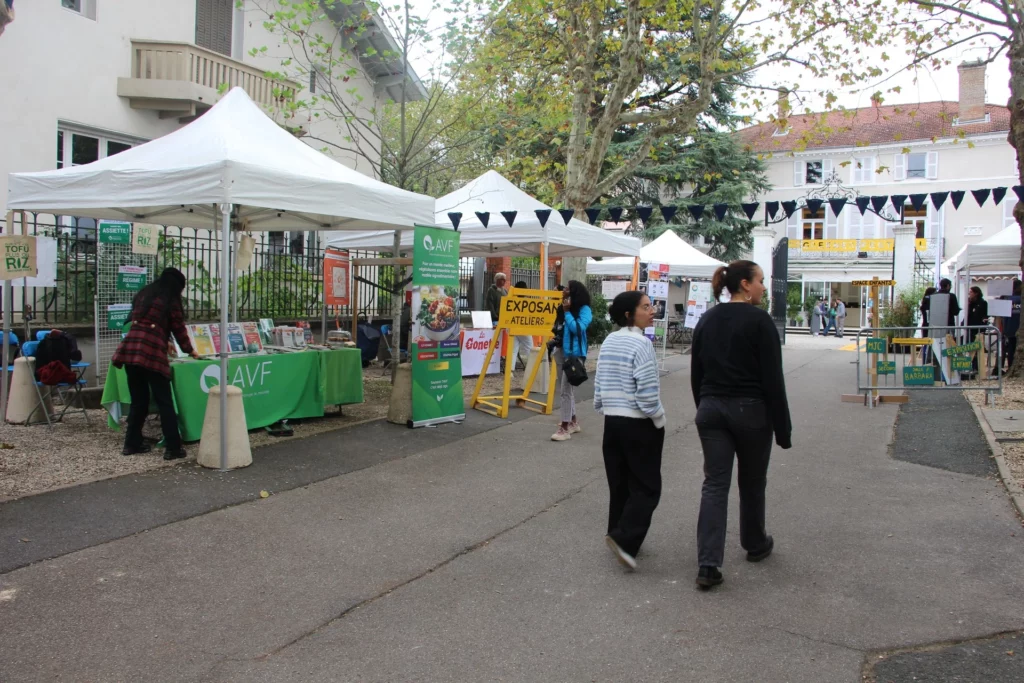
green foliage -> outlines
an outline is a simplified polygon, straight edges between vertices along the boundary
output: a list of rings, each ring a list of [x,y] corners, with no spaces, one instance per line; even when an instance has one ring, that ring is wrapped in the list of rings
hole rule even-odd
[[[787,316],[794,319],[803,312],[803,306],[801,302],[801,284],[796,282],[787,283]]]
[[[902,328],[902,331],[890,331],[883,333],[884,337],[890,338],[896,336],[912,336],[918,324],[918,316],[920,303],[923,298],[926,287],[921,285],[900,290],[891,305],[881,312],[880,323],[881,328]]]
[[[159,235],[155,277],[167,267],[176,268],[185,274],[187,280],[183,298],[187,316],[190,311],[219,311],[217,296],[220,285],[219,278],[213,277],[205,262],[187,257],[188,250],[184,248],[179,237],[167,236],[162,230]],[[215,256],[220,252],[209,252]]]
[[[593,318],[592,322],[587,331],[588,342],[592,345],[600,345],[612,330],[612,323],[608,315],[608,301],[601,293],[591,293],[591,307]]]
[[[307,269],[302,258],[285,255],[275,255],[267,258],[259,269],[240,276],[237,281],[239,309],[255,310],[260,312],[260,316],[276,319],[304,319],[315,315],[319,310],[320,303],[319,288],[310,288],[309,283],[314,274]]]

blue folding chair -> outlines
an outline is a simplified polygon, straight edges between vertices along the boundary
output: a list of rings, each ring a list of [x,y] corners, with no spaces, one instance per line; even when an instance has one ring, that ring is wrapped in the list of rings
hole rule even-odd
[[[20,347],[20,342],[16,334],[12,331],[8,334],[10,353],[9,359],[11,361],[8,365],[9,372],[13,372],[14,369],[13,360],[15,358]],[[0,332],[0,351],[2,351],[2,332]],[[0,357],[0,361],[5,360]]]
[[[48,425],[51,429],[54,421],[60,421],[68,411],[72,409],[72,398],[78,399],[79,407],[73,411],[81,411],[88,425],[89,417],[80,393],[82,386],[86,386],[86,381],[82,376],[85,368],[89,367],[89,363],[73,363],[72,367],[78,375],[78,379],[73,383],[60,383],[56,385],[47,385],[37,380],[34,381],[38,401],[36,409],[42,411]],[[34,358],[40,341],[28,341],[22,345],[22,354],[26,357],[33,357],[32,370],[36,371]],[[46,402],[48,398],[52,401],[55,393],[62,405],[62,409],[59,415],[52,413],[47,409]],[[25,424],[40,424],[42,421],[31,422],[31,415],[36,414],[34,409]],[[41,338],[45,338],[48,332],[44,332]]]

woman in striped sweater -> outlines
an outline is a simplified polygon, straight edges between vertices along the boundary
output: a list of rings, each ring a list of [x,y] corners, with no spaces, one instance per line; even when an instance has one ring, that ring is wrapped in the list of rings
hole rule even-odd
[[[610,494],[608,529],[606,542],[620,563],[631,569],[636,569],[635,557],[647,533],[661,494],[661,463],[666,420],[660,397],[659,371],[652,343],[642,332],[654,319],[654,309],[649,298],[643,292],[630,291],[617,295],[608,310],[613,322],[621,328],[609,335],[601,346],[595,377],[595,409],[605,416],[603,453]]]

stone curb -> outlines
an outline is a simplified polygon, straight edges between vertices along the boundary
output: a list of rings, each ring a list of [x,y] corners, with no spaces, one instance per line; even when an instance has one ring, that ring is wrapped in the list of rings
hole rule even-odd
[[[995,459],[1000,478],[1009,495],[1013,505],[1019,518],[1024,520],[1024,491],[1011,474],[1005,460],[1001,445],[997,442],[995,434],[979,406],[971,401],[972,408]]]

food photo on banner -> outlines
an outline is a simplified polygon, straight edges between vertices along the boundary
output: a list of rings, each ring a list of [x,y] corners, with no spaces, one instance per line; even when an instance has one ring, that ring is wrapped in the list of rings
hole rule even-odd
[[[448,229],[417,226],[414,232],[412,296],[412,413],[411,428],[464,419],[465,415],[462,386],[460,326],[459,321],[459,233]]]

